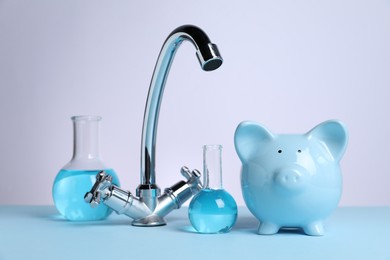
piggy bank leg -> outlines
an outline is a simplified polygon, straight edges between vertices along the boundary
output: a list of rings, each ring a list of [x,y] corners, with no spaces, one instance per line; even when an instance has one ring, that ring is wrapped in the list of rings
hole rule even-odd
[[[262,222],[259,224],[258,233],[258,234],[265,235],[270,235],[275,234],[279,231],[280,227],[280,226],[273,224],[275,223],[267,222]]]
[[[320,221],[316,221],[318,222],[313,222],[308,224],[307,226],[303,227],[303,231],[308,235],[315,236],[320,236],[324,235],[324,230],[323,223]]]

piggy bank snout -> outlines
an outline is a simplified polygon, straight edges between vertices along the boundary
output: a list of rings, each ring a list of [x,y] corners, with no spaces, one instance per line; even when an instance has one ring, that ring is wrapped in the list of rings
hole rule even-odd
[[[297,190],[295,191],[301,190],[306,186],[308,173],[305,169],[296,167],[293,167],[289,168],[283,168],[275,172],[274,179],[276,185],[283,189],[292,191]]]

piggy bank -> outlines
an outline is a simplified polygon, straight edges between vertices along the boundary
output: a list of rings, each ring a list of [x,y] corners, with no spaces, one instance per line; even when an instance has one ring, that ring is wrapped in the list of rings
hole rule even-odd
[[[248,121],[240,123],[235,132],[235,149],[242,163],[241,180],[241,187],[244,200],[249,210],[260,222],[258,230],[258,234],[275,234],[282,228],[301,228],[305,234],[318,236],[324,234],[323,222],[336,208],[340,199],[342,190],[342,177],[339,163],[346,149],[348,136],[345,127],[340,121],[330,120],[320,124],[305,134],[274,134],[258,123]]]

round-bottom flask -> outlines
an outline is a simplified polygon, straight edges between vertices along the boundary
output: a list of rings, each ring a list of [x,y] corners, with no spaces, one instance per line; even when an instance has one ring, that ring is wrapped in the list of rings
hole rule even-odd
[[[203,172],[203,189],[197,194],[193,198],[189,206],[188,216],[192,225],[198,233],[225,233],[231,230],[235,223],[237,218],[237,206],[235,200],[227,191],[223,189],[222,182],[221,154],[222,150],[222,146],[218,145],[207,145],[203,147],[203,163],[204,167]]]
[[[98,116],[72,116],[74,135],[74,143],[73,156],[70,162],[61,169],[55,178],[52,189],[52,194],[55,206],[62,216],[71,221],[89,221],[105,219],[113,211],[102,203],[96,208],[91,208],[89,204],[84,201],[84,196],[86,192],[90,191],[96,180],[96,176],[100,171],[104,170],[113,177],[113,183],[119,187],[119,180],[114,170],[108,167],[101,161],[99,153],[99,122],[102,118]]]

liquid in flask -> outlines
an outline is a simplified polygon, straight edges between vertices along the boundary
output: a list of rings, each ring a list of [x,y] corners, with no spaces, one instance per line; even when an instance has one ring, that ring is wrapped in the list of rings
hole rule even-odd
[[[196,231],[200,233],[224,233],[229,232],[236,222],[237,216],[237,206],[234,198],[222,187],[222,177],[221,156],[222,146],[218,145],[207,145],[203,147],[203,162],[204,166],[203,173],[203,189],[197,194],[193,198],[189,206],[189,220]]]
[[[59,172],[56,177],[53,184],[52,191],[53,200],[56,207],[60,214],[68,220],[75,221],[88,221],[101,220],[106,218],[112,213],[111,209],[102,203],[95,208],[91,208],[89,204],[84,201],[84,196],[92,187],[96,180],[96,175],[103,170],[113,177],[113,184],[119,186],[119,180],[114,170],[108,167],[101,161],[99,151],[99,127],[98,123],[102,118],[98,116],[72,116],[74,135],[74,143],[73,156],[69,163],[64,166]]]

